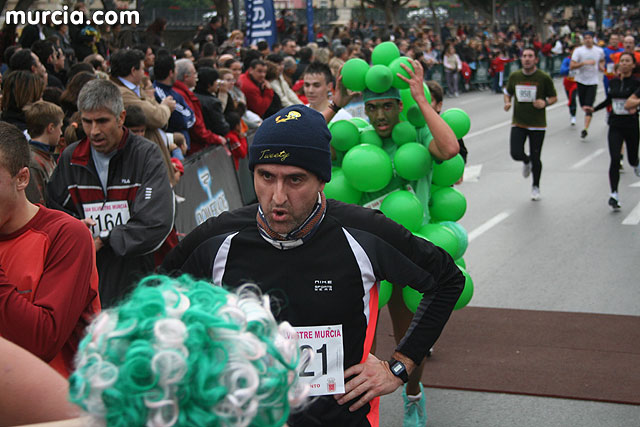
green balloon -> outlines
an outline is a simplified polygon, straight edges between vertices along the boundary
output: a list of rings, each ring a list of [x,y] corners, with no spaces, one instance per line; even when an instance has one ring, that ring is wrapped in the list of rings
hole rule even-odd
[[[416,104],[416,102],[412,97],[410,89],[401,89],[400,94],[403,105],[403,111],[407,111],[411,106]],[[431,95],[427,85],[423,82],[423,89],[427,102],[431,105]]]
[[[385,280],[380,282],[379,297],[379,302],[378,306],[380,310],[385,304],[387,304],[390,299],[393,289],[393,285],[389,282]]]
[[[331,144],[336,150],[343,151],[347,151],[351,148],[359,143],[359,138],[360,134],[357,126],[348,120],[339,120],[333,124],[331,131],[332,137]]]
[[[422,224],[424,213],[423,207],[418,198],[411,192],[403,190],[393,192],[386,197],[381,204],[380,209],[387,217],[411,231],[416,231]]]
[[[415,142],[417,139],[417,132],[414,126],[409,122],[398,122],[394,127],[392,131],[392,139],[397,145],[401,145],[410,142]]]
[[[369,69],[367,62],[359,58],[353,58],[344,63],[341,73],[343,85],[348,89],[359,92],[366,88],[365,77]]]
[[[474,291],[474,285],[472,280],[468,272],[464,268],[459,268],[465,277],[465,281],[464,288],[459,298],[454,307],[454,311],[460,309],[464,307],[469,303],[472,298]]]
[[[373,65],[366,74],[365,79],[366,84],[367,88],[373,92],[380,93],[387,91],[391,87],[393,80],[393,75],[391,71],[388,66],[382,65]]]
[[[361,191],[372,192],[380,190],[388,185],[393,175],[393,170],[391,161],[387,153],[381,148],[374,145],[366,144],[360,144],[350,149],[345,155],[343,159],[342,165],[345,176],[353,187]]]
[[[466,269],[466,263],[464,259],[463,258],[459,258],[455,260],[455,264],[462,268]]]
[[[340,168],[332,169],[331,180],[325,184],[324,193],[327,198],[338,200],[346,203],[357,204],[360,200],[362,192],[354,188],[347,180],[342,169]]]
[[[432,183],[430,187],[430,195],[434,194],[434,193],[442,187]]]
[[[371,61],[373,65],[380,65],[389,66],[395,59],[400,57],[400,53],[398,48],[393,42],[389,41],[381,43],[375,47],[372,53],[371,57]]]
[[[458,252],[458,239],[452,231],[446,227],[439,224],[427,224],[422,227],[419,230],[416,234],[419,237],[425,238],[435,245],[443,249],[452,257]]]
[[[381,147],[383,146],[383,141],[377,133],[372,127],[371,129],[367,129],[363,130],[360,134],[360,144],[369,144]]]
[[[407,119],[414,127],[419,128],[425,126],[426,122],[421,110],[416,103],[408,108],[406,115]]]
[[[427,148],[420,144],[412,141],[401,146],[397,149],[393,160],[396,173],[401,177],[410,181],[415,181],[427,175],[431,168],[432,158]]]
[[[392,86],[398,89],[405,89],[409,88],[409,84],[401,79],[397,75],[398,73],[405,77],[405,78],[410,79],[408,72],[400,64],[405,64],[411,71],[415,71],[414,70],[411,60],[407,57],[400,57],[392,61],[389,66],[393,76],[393,81]]]
[[[469,116],[466,112],[459,108],[452,108],[447,110],[441,114],[442,119],[450,126],[456,136],[457,139],[461,139],[469,132],[471,124]]]
[[[367,122],[367,121],[360,117],[352,117],[352,118],[348,120],[350,121],[354,124],[360,129],[366,128],[367,127],[371,125]]]
[[[461,259],[465,252],[468,246],[468,234],[466,230],[463,226],[458,223],[450,221],[444,221],[440,223],[440,224],[452,231],[455,235],[457,239],[458,243],[458,250],[453,257],[455,259]]]
[[[434,165],[433,170],[432,182],[438,185],[445,187],[450,186],[457,182],[462,176],[464,172],[464,161],[461,155],[459,154],[450,159]]]
[[[409,286],[405,286],[402,291],[403,299],[407,308],[413,313],[415,313],[422,299],[423,294]]]
[[[429,204],[430,208],[429,209],[432,221],[457,221],[463,216],[466,211],[467,204],[464,195],[456,189],[451,187],[443,187],[432,194]]]

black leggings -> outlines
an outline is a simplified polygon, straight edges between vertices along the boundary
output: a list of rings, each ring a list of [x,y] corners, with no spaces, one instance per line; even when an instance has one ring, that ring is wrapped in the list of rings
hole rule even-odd
[[[545,130],[533,130],[514,126],[511,128],[510,145],[511,156],[514,160],[526,163],[532,162],[533,186],[539,187],[542,166],[541,159],[541,151],[545,134]],[[529,139],[530,154],[528,156],[524,150],[524,145],[528,135]]]
[[[629,163],[633,166],[638,166],[639,162],[638,156],[639,138],[639,127],[637,121],[634,125],[627,127],[618,127],[610,126],[608,133],[608,142],[610,158],[609,177],[611,192],[617,192],[620,174],[619,169],[621,158],[621,150],[623,141],[627,148],[627,158]]]

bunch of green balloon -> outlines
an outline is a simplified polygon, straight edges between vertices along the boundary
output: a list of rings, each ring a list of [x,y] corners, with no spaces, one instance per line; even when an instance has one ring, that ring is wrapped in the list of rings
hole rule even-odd
[[[359,58],[352,58],[344,64],[341,71],[342,81],[343,85],[348,89],[358,92],[364,90],[367,86],[365,81],[366,75],[369,70],[369,66],[367,62]]]
[[[420,128],[426,125],[426,121],[422,112],[417,104],[415,104],[410,106],[406,112],[406,118],[411,124],[417,128]]]
[[[441,117],[451,128],[454,132],[457,139],[461,139],[469,132],[470,128],[470,118],[466,112],[459,108],[451,108],[442,113]]]
[[[456,222],[450,221],[444,221],[438,224],[445,227],[451,231],[456,237],[458,245],[458,249],[456,253],[451,256],[456,260],[461,259],[465,252],[468,246],[468,234],[466,230],[463,226]]]
[[[424,215],[424,209],[418,198],[411,192],[404,190],[398,190],[386,196],[379,209],[384,213],[387,218],[391,219],[411,231],[416,231],[421,226]]]
[[[473,295],[474,289],[473,281],[468,273],[463,268],[459,268],[465,277],[465,283],[464,288],[459,298],[454,307],[454,310],[458,310],[468,305]],[[423,294],[416,290],[408,286],[405,286],[402,291],[403,299],[407,307],[411,312],[415,313],[422,299]]]
[[[342,161],[342,166],[345,176],[351,185],[360,191],[369,192],[379,191],[388,185],[393,175],[393,169],[391,161],[387,153],[381,148],[377,146],[368,144],[361,144],[353,147],[346,153]]]
[[[360,144],[369,144],[381,147],[383,146],[383,141],[377,133],[371,126],[367,128],[361,129],[360,138]]]
[[[436,163],[433,167],[432,183],[444,187],[450,186],[454,184],[463,176],[465,164],[461,155],[459,154],[450,159],[442,162],[440,164]]]
[[[387,42],[383,42],[376,46],[372,52],[371,61],[373,65],[381,65],[388,66],[396,59],[400,57],[400,52],[398,48],[394,42],[389,41]]]
[[[332,169],[332,173],[331,180],[325,184],[324,191],[325,197],[341,201],[345,203],[357,204],[360,200],[362,192],[356,189],[349,183],[344,174],[344,171],[340,168],[337,167]]]
[[[403,109],[401,113],[400,112],[400,117],[404,120],[408,120],[407,114],[409,110],[412,106],[418,104],[412,97],[410,89],[401,89],[400,92],[401,100],[403,104]],[[423,83],[423,88],[426,99],[430,105],[432,98],[429,90],[427,85]]]
[[[417,236],[425,239],[437,246],[445,250],[454,259],[459,249],[458,239],[452,230],[440,224],[429,223],[423,226],[416,234]]]
[[[433,193],[431,196],[429,204],[430,208],[429,209],[432,221],[440,222],[441,221],[457,221],[463,216],[466,211],[467,204],[464,195],[456,189],[451,187],[443,187]]]
[[[373,92],[380,93],[387,91],[391,86],[394,80],[391,69],[384,65],[373,65],[367,72],[365,78],[366,87]]]
[[[385,280],[380,282],[379,297],[379,302],[378,307],[381,308],[388,303],[392,294],[393,289],[393,285],[389,282]]]
[[[396,75],[399,74],[408,79],[410,79],[410,75],[402,66],[402,64],[406,65],[413,73],[414,70],[410,58],[406,57],[399,57],[392,61],[389,65],[393,78],[392,86],[398,89],[409,89],[409,84],[400,78]]]
[[[395,152],[393,161],[396,173],[401,177],[409,181],[414,181],[424,177],[431,171],[432,159],[430,152],[424,145],[414,142],[410,142],[400,146]]]
[[[351,148],[359,143],[360,132],[357,126],[349,120],[340,120],[333,123],[330,131],[332,136],[331,144],[336,150],[343,151],[347,151]]]
[[[406,143],[411,142],[416,142],[417,138],[417,132],[414,126],[409,122],[400,122],[395,125],[392,130],[392,140],[399,146]]]
[[[369,127],[370,125],[365,119],[358,117],[353,117],[348,120],[350,121],[354,124],[360,129],[363,129]]]
[[[474,291],[474,285],[470,275],[464,268],[460,268],[460,270],[463,274],[465,278],[465,283],[464,288],[457,302],[454,307],[454,311],[465,307],[469,303],[472,298]]]

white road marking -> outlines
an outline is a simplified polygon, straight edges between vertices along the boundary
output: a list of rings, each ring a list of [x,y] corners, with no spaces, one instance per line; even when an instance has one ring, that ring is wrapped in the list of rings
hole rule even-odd
[[[640,201],[624,220],[623,220],[622,224],[625,225],[637,225],[640,221]]]
[[[640,187],[640,181],[637,182],[630,185],[628,186],[631,187]]]
[[[465,141],[466,140],[483,134],[489,132],[507,125],[511,125],[511,120],[507,120],[509,121],[502,122],[475,132],[470,133],[464,136]]]
[[[469,139],[483,134],[511,124],[512,122],[511,120],[507,120],[480,130],[475,132],[470,133],[464,136],[464,140]],[[566,108],[566,103],[559,102],[545,109],[549,111],[565,106]],[[459,103],[459,105],[463,105],[463,103]],[[476,100],[473,100],[467,102],[471,102]],[[509,113],[511,114],[511,109]],[[465,100],[464,103],[467,103]]]
[[[482,164],[478,165],[473,165],[465,167],[463,177],[463,182],[478,182],[481,172],[482,168]]]
[[[465,105],[471,103],[476,102],[480,100],[480,98],[476,98],[472,99],[469,99],[464,101],[458,102],[458,105]]]
[[[468,233],[468,242],[470,242],[500,223],[511,215],[511,211],[504,211],[495,216],[484,223],[475,229]]]
[[[573,165],[572,164],[571,169],[577,169],[585,165],[606,151],[604,150],[606,149],[600,148],[588,156],[579,161]]]

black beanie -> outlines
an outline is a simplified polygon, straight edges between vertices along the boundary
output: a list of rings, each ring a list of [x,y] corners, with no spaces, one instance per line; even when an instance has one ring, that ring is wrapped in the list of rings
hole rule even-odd
[[[330,144],[331,136],[324,117],[321,113],[303,105],[295,105],[283,109],[263,121],[256,133],[249,150],[249,168],[252,172],[256,164],[270,163],[297,166],[315,174],[324,182],[329,182],[331,178],[331,159]]]

